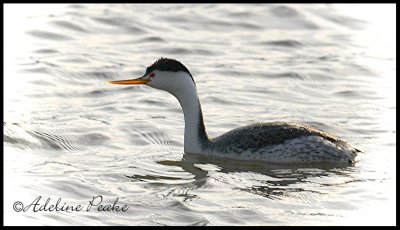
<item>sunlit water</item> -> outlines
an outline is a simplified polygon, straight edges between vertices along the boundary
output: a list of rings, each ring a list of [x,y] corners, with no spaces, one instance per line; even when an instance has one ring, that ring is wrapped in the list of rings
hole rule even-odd
[[[389,5],[164,5],[5,5],[4,102],[4,216],[6,225],[308,225],[395,225],[395,179],[396,141],[395,60],[395,5]],[[215,136],[237,127],[261,121],[291,121],[308,124],[335,134],[363,152],[354,167],[342,167],[323,165],[271,165],[266,163],[202,157],[183,153],[183,115],[178,102],[172,95],[149,87],[109,85],[105,81],[140,77],[148,66],[161,56],[178,59],[187,66],[195,78],[209,136]],[[16,212],[17,200],[27,206],[41,195],[41,206],[50,198],[48,206],[53,205],[61,198],[60,205],[85,206],[83,211],[33,211],[33,206],[25,212]],[[99,211],[95,208],[85,211],[89,201],[96,195],[102,195],[104,205],[117,202],[120,207],[127,205],[128,211]]]

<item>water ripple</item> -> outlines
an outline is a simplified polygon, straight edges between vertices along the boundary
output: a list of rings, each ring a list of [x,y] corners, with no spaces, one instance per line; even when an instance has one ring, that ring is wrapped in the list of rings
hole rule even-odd
[[[281,46],[286,47],[292,48],[296,48],[299,47],[304,46],[301,42],[294,40],[276,40],[274,41],[270,41],[262,42],[261,45]]]
[[[157,146],[179,146],[180,144],[174,140],[169,137],[168,135],[163,132],[159,131],[149,131],[135,130],[134,133],[140,137],[140,139],[144,140]]]
[[[148,162],[136,161],[134,166],[129,167],[137,173],[125,176],[136,180],[149,182],[155,184],[163,185],[167,184],[171,185],[180,184],[187,184],[193,182],[193,175],[189,174],[190,173],[184,171],[180,168],[174,167],[168,166],[170,165],[155,164]]]
[[[49,54],[58,53],[59,51],[55,49],[37,49],[37,50],[33,52],[37,53],[44,54]]]
[[[13,125],[7,125],[5,122],[4,126],[5,130],[3,135],[4,141],[10,144],[15,147],[25,149],[25,148],[34,149],[44,149],[63,150],[74,151],[78,150],[78,146],[77,141],[72,138],[64,136],[53,134],[48,132],[26,129],[22,127],[17,124]]]
[[[284,72],[286,73],[281,73],[274,75],[273,76],[277,78],[289,78],[294,79],[305,80],[305,76],[301,74],[294,72]]]
[[[85,71],[87,72],[80,74],[83,75],[84,75],[95,78],[95,79],[106,80],[114,79],[116,75],[117,76],[119,75],[115,72],[105,71],[96,71],[92,70],[94,71]]]
[[[299,15],[299,14],[294,8],[287,6],[278,6],[271,8],[270,12],[274,15],[278,17],[286,18],[289,17],[294,17]]]
[[[35,37],[42,39],[58,40],[59,41],[72,40],[72,37],[64,35],[58,33],[43,31],[36,30],[32,30],[27,32],[25,32]]]
[[[161,43],[166,42],[162,37],[152,36],[148,36],[150,37],[146,37],[139,40],[138,42],[142,43],[145,42],[152,42]]]
[[[80,135],[79,140],[79,144],[83,145],[84,146],[96,146],[101,145],[110,140],[110,137],[107,136],[101,133],[88,133],[90,134],[86,134]]]
[[[118,28],[122,29],[126,32],[128,32],[132,34],[144,34],[145,32],[146,31],[139,27],[138,26],[132,25],[132,23],[128,18],[118,17],[103,18],[97,17],[92,17],[92,20],[103,24],[109,26],[115,26]]]
[[[118,26],[124,25],[124,23],[126,20],[126,18],[117,17],[109,18],[93,17],[92,16],[92,20],[97,21],[97,22],[105,24],[105,25]]]
[[[74,31],[87,33],[88,31],[85,29],[71,22],[65,21],[52,21],[51,23],[58,26],[62,28],[66,28]]]
[[[340,91],[333,93],[338,96],[347,98],[350,97],[354,98],[358,98],[363,95],[361,94],[360,93],[360,92],[352,90],[344,90]]]
[[[72,139],[67,137],[49,133],[41,131],[37,131],[31,130],[33,131],[29,131],[32,135],[38,139],[46,146],[56,150],[66,150],[73,151],[78,150],[76,141]]]

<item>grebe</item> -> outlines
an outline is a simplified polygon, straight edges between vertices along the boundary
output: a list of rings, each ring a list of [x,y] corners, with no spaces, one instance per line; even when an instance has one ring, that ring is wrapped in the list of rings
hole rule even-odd
[[[203,116],[201,106],[197,92],[196,85],[191,73],[183,64],[176,60],[167,58],[161,58],[147,68],[145,74],[141,77],[136,79],[113,81],[107,82],[113,84],[145,84],[154,88],[167,91],[177,98],[182,108],[184,115],[185,126],[184,135],[184,152],[195,154],[214,154],[238,159],[261,160],[272,163],[316,163],[323,162],[344,163],[353,165],[355,162],[355,158],[360,150],[356,149],[333,135],[309,126],[288,122],[280,122],[258,123],[238,128],[230,131],[220,136],[213,138],[209,138],[204,125]]]

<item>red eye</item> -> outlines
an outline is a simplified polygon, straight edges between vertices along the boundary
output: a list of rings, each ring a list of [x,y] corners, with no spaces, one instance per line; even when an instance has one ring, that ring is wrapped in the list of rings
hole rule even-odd
[[[155,76],[155,75],[156,74],[152,73],[148,76],[151,78]]]

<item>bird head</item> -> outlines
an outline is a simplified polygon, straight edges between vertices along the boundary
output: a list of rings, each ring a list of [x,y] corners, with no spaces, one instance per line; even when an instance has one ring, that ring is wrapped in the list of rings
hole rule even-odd
[[[186,90],[189,88],[195,87],[195,83],[191,74],[187,68],[183,64],[176,60],[167,58],[161,58],[151,65],[152,66],[147,67],[146,71],[142,77],[135,79],[113,81],[109,81],[109,83],[114,84],[122,84],[126,85],[135,84],[145,84],[154,88],[166,91],[171,93],[174,95],[181,91]]]

